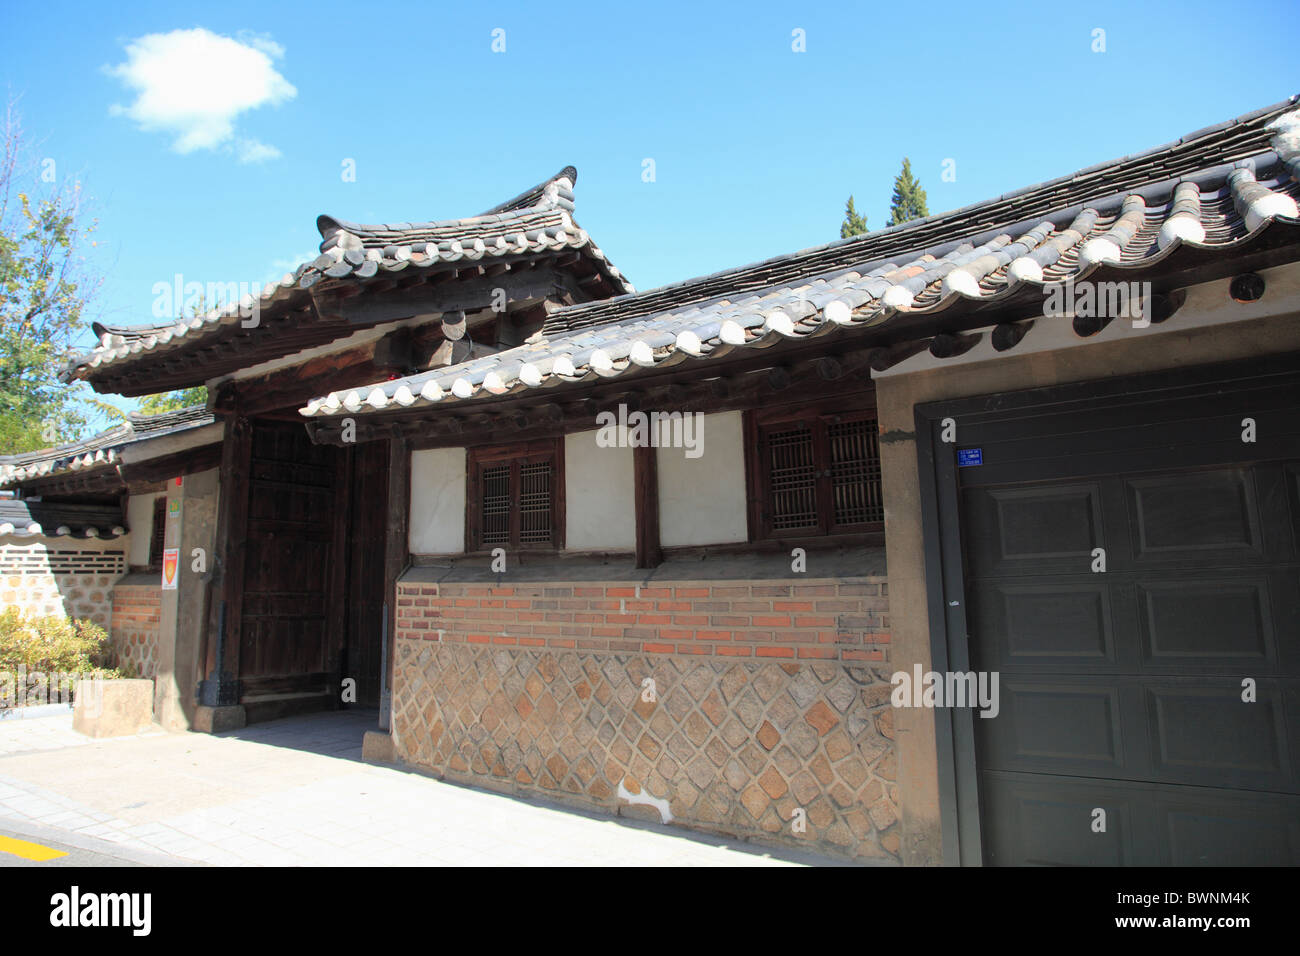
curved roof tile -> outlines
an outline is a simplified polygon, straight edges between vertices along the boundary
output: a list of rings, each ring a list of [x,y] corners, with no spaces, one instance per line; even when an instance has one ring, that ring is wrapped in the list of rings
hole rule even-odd
[[[60,376],[67,382],[111,365],[142,360],[162,351],[189,346],[246,321],[255,304],[260,311],[296,307],[307,300],[307,291],[325,278],[364,280],[410,268],[425,269],[530,253],[578,251],[590,258],[617,294],[631,294],[635,289],[573,218],[575,169],[570,166],[511,200],[475,217],[418,223],[358,224],[323,215],[316,222],[321,235],[320,255],[261,291],[260,296],[194,317],[141,326],[92,325],[100,342],[87,352],[71,357]]]
[[[763,347],[785,340],[883,325],[901,314],[937,313],[964,303],[999,303],[1030,287],[1086,278],[1110,269],[1132,276],[1188,248],[1221,252],[1254,240],[1277,219],[1299,225],[1296,197],[1300,195],[1300,113],[1293,100],[1134,158],[1122,159],[1015,194],[961,210],[678,285],[596,303],[567,307],[552,314],[534,342],[459,365],[314,398],[299,413],[313,419],[379,410],[469,401],[569,382],[592,381],[666,363],[719,357],[740,348]],[[1121,185],[1108,191],[1096,185],[1113,181]]]
[[[0,487],[12,487],[33,479],[71,471],[91,470],[113,466],[117,463],[121,449],[133,443],[205,426],[214,422],[215,418],[202,404],[154,415],[130,413],[127,421],[88,438],[59,446],[11,456],[0,456]]]

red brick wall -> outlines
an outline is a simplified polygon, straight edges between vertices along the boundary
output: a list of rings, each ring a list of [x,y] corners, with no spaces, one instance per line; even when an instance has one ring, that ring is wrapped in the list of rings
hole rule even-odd
[[[885,578],[676,582],[640,586],[618,582],[479,584],[422,583],[418,571],[398,585],[391,735],[399,758],[445,777],[512,793],[541,795],[590,807],[784,845],[888,862],[899,860],[899,814],[888,663],[888,598]]]
[[[157,675],[161,590],[159,585],[119,584],[113,590],[112,618],[110,632],[119,667],[130,676],[153,679]]]
[[[400,585],[397,625],[398,638],[568,649],[810,660],[884,662],[889,641],[887,582],[883,579],[844,581],[828,579],[805,583],[727,581],[644,586],[619,583],[508,585],[446,584]]]

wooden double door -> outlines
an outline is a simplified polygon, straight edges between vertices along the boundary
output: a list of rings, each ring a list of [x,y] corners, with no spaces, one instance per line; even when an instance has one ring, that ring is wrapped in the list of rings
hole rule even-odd
[[[240,699],[250,722],[312,710],[378,706],[381,692],[381,657],[388,452],[384,441],[344,448],[313,444],[301,425],[255,422],[251,441],[247,517],[238,631]]]

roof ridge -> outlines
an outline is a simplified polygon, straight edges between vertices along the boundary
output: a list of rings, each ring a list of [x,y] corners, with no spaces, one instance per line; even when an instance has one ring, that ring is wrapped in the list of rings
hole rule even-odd
[[[547,179],[512,199],[491,208],[480,214],[479,218],[521,208],[531,207],[546,203],[545,195],[548,188],[562,179],[567,179],[570,191],[576,186],[577,174],[576,167],[569,164]]]
[[[572,190],[577,178],[577,169],[570,165],[511,199],[474,216],[456,218],[436,219],[419,222],[382,223],[364,224],[341,219],[323,213],[317,217],[316,224],[322,238],[322,246],[339,231],[359,235],[386,232],[407,232],[457,224],[541,208],[567,207],[567,211],[572,212]],[[555,188],[562,179],[567,181],[567,197]]]
[[[299,414],[317,421],[316,440],[335,440],[335,416],[518,394],[546,386],[608,381],[611,377],[703,359],[724,359],[740,348],[766,348],[860,330],[859,344],[886,346],[935,336],[935,330],[964,331],[1043,311],[1044,289],[1073,281],[1127,281],[1159,273],[1184,274],[1189,266],[1262,248],[1300,249],[1300,113],[1294,99],[1178,141],[1012,194],[959,210],[676,285],[551,313],[541,333],[521,346],[480,359],[427,370],[398,379],[340,389],[309,401]],[[1085,338],[1101,328],[1074,323],[1075,334]],[[937,358],[946,349],[936,337],[927,344]]]
[[[134,411],[128,413],[127,418],[132,423],[160,422],[165,419],[181,419],[195,416],[199,411],[206,412],[208,407],[203,403],[197,403],[185,407],[153,413],[145,413]]]
[[[1125,166],[1139,167],[1146,160],[1182,149],[1181,156],[1194,157],[1200,141],[1223,138],[1224,134],[1250,124],[1258,124],[1259,148],[1239,158],[1269,153],[1268,124],[1257,121],[1287,113],[1300,99],[1297,93],[1284,100],[1187,134],[1174,141],[1083,168],[1061,176],[960,207],[861,235],[832,241],[722,270],[603,300],[571,304],[558,309],[547,318],[546,330],[561,331],[598,323],[570,324],[569,320],[616,310],[627,318],[626,307],[633,302],[653,303],[668,296],[713,284],[721,288],[702,292],[692,303],[724,298],[739,290],[727,280],[741,280],[776,265],[807,262],[808,268],[827,272],[890,257],[911,247],[911,241],[895,244],[889,240],[949,228],[975,214],[1033,195],[1047,198],[1061,186],[1084,179],[1097,179],[1095,188],[1071,199],[1070,208],[1079,207],[1095,200],[1109,199],[1128,187],[1104,180],[1099,173]],[[1018,211],[1016,224],[1047,215],[1047,211],[1028,208]],[[778,285],[798,277],[791,273],[763,283]],[[632,314],[649,314],[661,308],[652,305],[645,311]],[[989,228],[1005,228],[1002,221],[989,224]],[[1168,179],[1179,179],[1185,174],[1171,174]],[[861,253],[835,255],[856,250]],[[1061,211],[1054,203],[1051,212]],[[819,261],[824,255],[830,262]]]
[[[215,416],[203,405],[193,405],[165,412],[143,415],[137,412],[128,413],[126,420],[87,437],[70,443],[7,456],[0,456],[0,486],[9,486],[33,475],[25,473],[39,463],[56,463],[92,456],[95,463],[112,462],[114,450],[136,442],[149,440],[215,421]],[[100,454],[107,451],[109,456],[101,459]]]
[[[129,422],[122,422],[87,437],[58,445],[10,455],[0,456],[0,463],[22,463],[41,460],[62,458],[105,447],[107,440],[116,437],[119,432],[124,439],[135,433]]]

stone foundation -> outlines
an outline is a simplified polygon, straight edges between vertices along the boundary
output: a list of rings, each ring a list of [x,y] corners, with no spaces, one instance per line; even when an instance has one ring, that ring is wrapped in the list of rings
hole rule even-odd
[[[450,779],[768,842],[886,862],[897,861],[900,843],[889,675],[886,584],[882,578],[798,582],[711,582],[652,587],[587,582],[569,585],[399,584],[392,740],[396,757]]]

